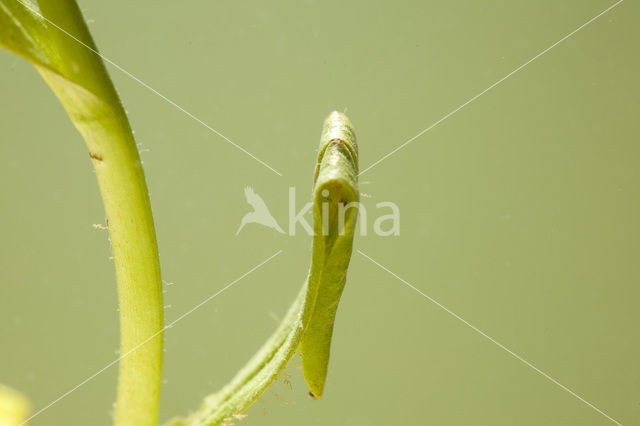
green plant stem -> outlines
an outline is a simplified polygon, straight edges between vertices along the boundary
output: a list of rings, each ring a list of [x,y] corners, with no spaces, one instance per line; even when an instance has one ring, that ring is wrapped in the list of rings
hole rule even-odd
[[[0,44],[31,61],[59,99],[76,127],[84,138],[95,170],[105,209],[116,271],[120,317],[121,357],[115,419],[116,426],[153,426],[157,424],[159,398],[161,383],[163,310],[161,280],[155,232],[145,177],[127,116],[101,59],[75,0],[42,0],[38,2],[39,12],[23,0],[0,0]]]
[[[327,370],[333,326],[338,303],[346,281],[346,274],[351,255],[354,231],[357,215],[357,204],[359,197],[357,187],[358,156],[355,135],[348,119],[344,114],[334,112],[326,120],[322,136],[314,180],[314,231],[311,268],[304,286],[276,331],[253,357],[222,390],[206,398],[199,410],[187,419],[177,419],[170,422],[172,426],[206,426],[230,423],[260,397],[282,372],[296,352],[301,353],[304,376],[313,398],[322,397]],[[342,213],[344,220],[339,220]]]
[[[105,209],[117,279],[120,318],[120,370],[114,424],[118,426],[155,426],[157,422],[161,377],[163,346],[163,309],[160,271],[155,233],[146,183],[136,146],[127,122],[101,108],[94,109],[91,105],[77,109],[83,100],[75,97],[76,91],[67,91],[57,74],[44,69],[38,69],[60,99],[85,139],[95,170]],[[86,112],[100,111],[98,117]]]

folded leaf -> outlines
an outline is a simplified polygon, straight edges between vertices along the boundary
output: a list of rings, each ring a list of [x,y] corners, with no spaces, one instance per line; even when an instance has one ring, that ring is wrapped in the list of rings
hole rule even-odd
[[[326,377],[335,316],[341,294],[345,286],[347,269],[350,261],[359,198],[357,185],[358,163],[358,152],[355,135],[349,120],[344,114],[333,112],[325,121],[315,173],[313,194],[314,216],[314,230],[311,266],[307,281],[277,330],[254,356],[222,390],[207,397],[199,410],[187,419],[174,419],[166,426],[210,426],[230,423],[259,398],[281,373],[296,352],[301,354],[304,377],[314,398],[322,397]]]

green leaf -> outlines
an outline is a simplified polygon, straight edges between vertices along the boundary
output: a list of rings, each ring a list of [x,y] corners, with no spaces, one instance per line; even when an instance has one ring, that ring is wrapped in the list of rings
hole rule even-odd
[[[355,134],[347,117],[334,111],[326,120],[321,141],[315,180],[314,195],[314,232],[312,264],[308,280],[305,306],[309,311],[309,317],[300,347],[303,371],[311,396],[318,398],[322,397],[327,372],[333,328],[338,304],[346,282],[347,270],[350,260],[359,199],[359,193],[357,187],[358,163],[358,152]]]
[[[37,13],[34,6],[30,4],[26,5],[21,2],[14,0],[0,0],[0,45],[12,52],[36,64],[43,66],[51,66],[50,60],[51,52],[47,48],[46,42],[49,37],[49,33],[44,21]]]
[[[187,419],[175,419],[168,424],[174,426],[216,425],[230,423],[259,398],[280,374],[297,351],[301,354],[304,377],[314,398],[322,397],[326,379],[335,314],[346,280],[347,270],[351,256],[359,196],[357,185],[358,163],[358,152],[355,134],[349,120],[344,114],[333,112],[325,121],[315,173],[313,194],[314,208],[314,231],[311,267],[307,280],[278,329],[238,374],[222,390],[206,398],[200,409]]]

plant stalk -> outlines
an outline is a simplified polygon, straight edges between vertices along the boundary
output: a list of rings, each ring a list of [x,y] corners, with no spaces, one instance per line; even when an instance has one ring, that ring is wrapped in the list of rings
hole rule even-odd
[[[59,75],[41,67],[36,67],[59,98],[86,142],[98,182],[105,210],[117,280],[120,319],[120,364],[114,426],[157,426],[159,400],[162,377],[163,335],[163,309],[161,277],[156,237],[147,186],[137,147],[128,120],[105,69],[102,84],[113,90],[107,105],[103,105],[100,99],[78,95],[82,88],[69,89]],[[67,13],[77,14],[74,22],[84,23],[75,2],[67,1]],[[85,34],[79,33],[89,42],[93,43],[87,30]],[[104,67],[99,57],[92,52],[85,50],[97,60]]]
[[[161,279],[155,231],[145,177],[128,118],[75,0],[38,0],[37,8],[30,0],[0,0],[0,45],[31,61],[59,99],[76,127],[84,138],[95,170],[105,210],[115,266],[118,291],[120,318],[120,366],[115,418],[115,426],[157,426],[163,347],[163,311]]]

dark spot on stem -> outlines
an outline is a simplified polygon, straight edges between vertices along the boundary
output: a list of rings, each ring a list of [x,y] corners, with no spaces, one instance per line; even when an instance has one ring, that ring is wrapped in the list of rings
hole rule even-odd
[[[313,398],[311,399],[316,399],[316,398],[315,394],[311,391],[308,392],[309,397]]]
[[[89,152],[89,157],[97,161],[102,162],[103,160],[102,156],[93,152]]]

